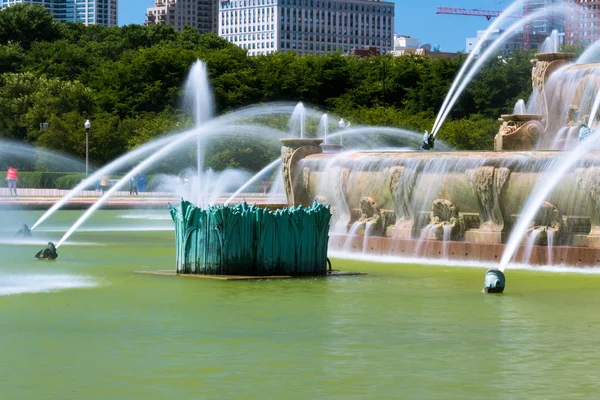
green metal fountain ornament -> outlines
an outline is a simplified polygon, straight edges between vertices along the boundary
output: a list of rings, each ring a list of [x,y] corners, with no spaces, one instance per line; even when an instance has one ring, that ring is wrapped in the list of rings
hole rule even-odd
[[[486,272],[483,291],[486,293],[502,293],[504,290],[506,281],[505,276],[503,272],[497,269],[490,269]]]
[[[267,209],[242,203],[231,206],[211,206],[205,209],[198,208],[183,199],[178,209],[169,204],[169,210],[175,225],[176,243],[177,274],[264,276],[287,275],[292,276],[315,275],[325,275],[327,271],[327,261],[328,233],[331,216],[330,207],[315,202],[309,207],[293,207],[271,211]]]

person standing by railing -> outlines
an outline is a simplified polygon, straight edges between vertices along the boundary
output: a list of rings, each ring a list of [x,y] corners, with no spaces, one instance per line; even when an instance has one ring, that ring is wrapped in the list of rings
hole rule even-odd
[[[8,184],[9,191],[9,195],[13,196],[11,195],[17,196],[16,185],[17,187],[18,177],[18,172],[16,167],[8,167],[6,179]]]
[[[137,175],[136,175],[131,178],[130,187],[130,195],[134,195],[132,194],[138,195],[138,184],[139,184]]]

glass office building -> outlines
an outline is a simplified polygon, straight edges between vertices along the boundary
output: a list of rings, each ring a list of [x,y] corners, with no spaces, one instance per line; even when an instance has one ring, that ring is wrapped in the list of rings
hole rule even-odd
[[[15,4],[24,3],[35,4],[44,6],[49,9],[57,20],[64,22],[79,22],[87,25],[94,24],[109,26],[116,26],[118,17],[117,10],[118,0],[0,0],[0,8],[8,7]]]

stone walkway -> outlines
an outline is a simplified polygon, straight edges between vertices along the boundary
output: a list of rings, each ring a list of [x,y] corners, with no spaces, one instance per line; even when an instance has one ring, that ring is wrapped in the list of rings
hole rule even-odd
[[[70,191],[65,190],[49,189],[17,189],[17,196],[9,196],[8,188],[0,188],[0,208],[37,209],[46,209],[55,204],[58,200]],[[108,209],[151,208],[166,208],[168,203],[175,205],[181,200],[172,193],[162,192],[142,192],[138,195],[130,196],[128,191],[116,191],[106,202],[102,207]],[[79,195],[70,200],[64,208],[69,209],[86,209],[97,201],[103,194],[99,191],[82,191]],[[243,193],[238,198],[239,202],[245,199],[249,204],[276,204],[282,206],[286,198],[270,199],[261,193]],[[229,197],[225,194],[218,202],[224,202]]]

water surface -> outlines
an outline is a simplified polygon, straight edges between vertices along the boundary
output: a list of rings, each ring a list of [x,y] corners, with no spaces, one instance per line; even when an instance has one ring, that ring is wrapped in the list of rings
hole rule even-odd
[[[485,269],[369,263],[334,260],[335,268],[368,272],[364,277],[270,281],[213,281],[134,274],[138,271],[174,268],[174,240],[169,221],[151,218],[163,212],[138,211],[149,218],[130,218],[135,211],[100,211],[60,249],[58,262],[39,262],[32,257],[44,241],[57,240],[81,212],[65,211],[50,219],[35,235],[36,245],[21,240],[0,246],[0,342],[3,350],[0,370],[2,397],[8,399],[378,399],[535,399],[596,398],[600,368],[596,351],[600,343],[600,275],[589,275],[507,270],[507,292],[503,295],[480,294]],[[2,213],[1,239],[9,238],[22,222],[32,223],[39,213]]]

